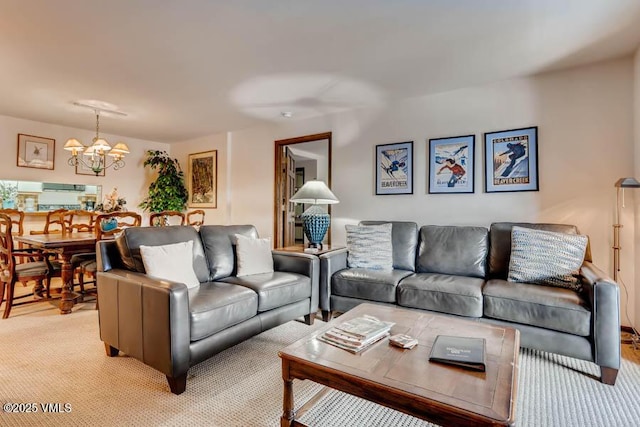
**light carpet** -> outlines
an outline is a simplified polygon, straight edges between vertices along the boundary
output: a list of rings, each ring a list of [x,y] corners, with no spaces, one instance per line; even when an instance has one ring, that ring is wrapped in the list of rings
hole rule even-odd
[[[137,425],[174,426],[278,426],[282,408],[282,382],[278,350],[324,325],[320,320],[311,326],[294,321],[268,331],[221,353],[191,369],[186,392],[178,396],[170,394],[164,375],[127,356],[108,358],[99,339],[97,313],[91,304],[80,304],[71,315],[61,316],[47,303],[40,309],[19,309],[8,319],[0,321],[0,403],[36,403],[37,413],[0,413],[0,426],[44,426],[62,424],[69,426],[96,426]],[[592,364],[560,356],[527,350],[521,350],[516,412],[517,426],[636,426],[640,417],[638,402],[640,394],[640,365],[636,354],[627,347],[616,387],[607,386],[594,379],[599,370]],[[300,420],[312,426],[427,426],[431,424],[369,402],[334,391],[328,394]],[[312,382],[295,380],[293,385],[297,408],[322,388]],[[40,404],[69,403],[70,413],[44,413]]]

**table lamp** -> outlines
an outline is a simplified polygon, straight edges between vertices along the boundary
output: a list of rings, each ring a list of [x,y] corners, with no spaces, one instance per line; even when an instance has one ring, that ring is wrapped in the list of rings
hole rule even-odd
[[[290,199],[291,202],[296,203],[310,204],[312,205],[301,214],[304,233],[309,242],[309,247],[322,249],[322,241],[327,231],[330,224],[330,216],[324,208],[319,205],[337,204],[339,201],[323,181],[315,180],[311,180],[306,182]]]
[[[615,225],[613,225],[614,231],[614,241],[613,245],[614,255],[614,266],[613,277],[614,281],[618,282],[618,273],[620,270],[620,254],[619,233],[622,226],[620,223],[621,193],[622,188],[622,204],[624,208],[624,188],[640,188],[640,182],[631,176],[626,178],[621,178],[614,184],[617,189]]]

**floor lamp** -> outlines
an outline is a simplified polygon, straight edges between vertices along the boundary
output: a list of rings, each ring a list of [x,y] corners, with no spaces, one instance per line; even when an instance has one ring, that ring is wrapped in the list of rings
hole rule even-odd
[[[621,196],[622,191],[622,206],[624,206],[624,188],[640,188],[640,182],[631,176],[626,178],[621,178],[614,184],[617,189],[616,200],[616,211],[615,224],[613,225],[614,231],[614,241],[613,245],[614,255],[614,264],[613,277],[614,281],[618,282],[618,274],[620,270],[620,247],[619,238],[620,228],[623,226],[620,224]]]

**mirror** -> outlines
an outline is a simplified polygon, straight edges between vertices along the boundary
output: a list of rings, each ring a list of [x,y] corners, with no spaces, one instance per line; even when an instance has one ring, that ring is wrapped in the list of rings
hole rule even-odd
[[[309,205],[292,204],[288,201],[307,180],[323,180],[331,189],[331,132],[283,140],[275,141],[275,192],[274,215],[274,248],[298,245],[303,245],[305,241],[300,215]],[[326,244],[330,244],[330,231],[325,236]]]
[[[64,208],[69,209],[80,209],[93,210],[95,206],[102,198],[102,185],[69,184],[28,181],[0,180],[0,196],[3,208],[11,208],[21,210],[26,213],[47,211]]]

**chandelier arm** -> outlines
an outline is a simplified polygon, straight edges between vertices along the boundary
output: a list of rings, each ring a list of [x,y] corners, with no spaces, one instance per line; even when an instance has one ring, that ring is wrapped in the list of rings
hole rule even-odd
[[[123,168],[125,165],[125,163],[123,159],[120,159],[116,160],[109,166],[113,165],[114,170],[117,170]]]

